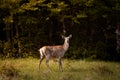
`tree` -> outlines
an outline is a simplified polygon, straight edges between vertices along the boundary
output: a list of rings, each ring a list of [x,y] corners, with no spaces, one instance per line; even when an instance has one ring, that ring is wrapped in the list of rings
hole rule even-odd
[[[6,53],[3,55],[7,55],[16,57],[25,57],[30,55],[35,56],[38,54],[37,51],[41,46],[48,45],[52,45],[61,44],[62,42],[61,35],[66,35],[73,34],[73,37],[70,44],[71,46],[69,51],[68,52],[68,56],[66,53],[66,57],[73,58],[90,58],[101,59],[110,60],[114,59],[115,60],[119,60],[119,48],[119,33],[120,13],[119,0],[103,0],[105,1],[97,0],[45,0],[3,0],[1,1],[0,2],[0,13],[1,11],[0,18],[0,23],[3,27],[1,28],[0,33],[4,33],[0,36],[1,43],[3,44],[3,51],[0,51]]]

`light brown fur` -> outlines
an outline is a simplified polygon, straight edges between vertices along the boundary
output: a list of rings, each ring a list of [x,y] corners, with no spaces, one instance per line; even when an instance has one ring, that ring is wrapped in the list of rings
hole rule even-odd
[[[39,64],[39,69],[40,67],[40,65],[43,59],[46,57],[46,63],[47,67],[51,70],[48,63],[50,62],[48,61],[52,58],[58,58],[59,68],[60,71],[62,71],[62,64],[61,59],[64,55],[67,50],[68,50],[69,44],[69,39],[73,36],[71,35],[67,36],[69,37],[63,37],[65,40],[63,45],[51,46],[44,46],[41,48],[39,50],[41,56]]]

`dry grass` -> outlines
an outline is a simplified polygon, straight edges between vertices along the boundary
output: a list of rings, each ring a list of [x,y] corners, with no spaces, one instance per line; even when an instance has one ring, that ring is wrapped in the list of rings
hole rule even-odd
[[[28,58],[24,59],[12,59],[0,60],[0,65],[1,63],[0,70],[0,80],[119,80],[120,78],[120,63],[110,62],[95,61],[91,61],[71,60],[63,60],[63,72],[59,72],[58,70],[58,66],[57,62],[50,61],[50,67],[52,68],[52,72],[50,72],[47,68],[45,64],[45,60],[41,65],[41,68],[39,72],[38,69],[38,64],[39,60],[37,59],[31,58]]]

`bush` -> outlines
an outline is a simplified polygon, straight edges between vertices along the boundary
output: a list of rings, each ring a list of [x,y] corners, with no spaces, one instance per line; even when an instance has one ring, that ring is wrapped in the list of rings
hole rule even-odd
[[[11,57],[12,55],[12,50],[11,43],[9,42],[5,42],[4,45],[4,56],[7,57]]]
[[[0,74],[2,78],[2,80],[7,80],[5,79],[10,80],[15,77],[19,75],[19,72],[15,67],[10,64],[6,64],[2,65],[2,66],[0,70]]]

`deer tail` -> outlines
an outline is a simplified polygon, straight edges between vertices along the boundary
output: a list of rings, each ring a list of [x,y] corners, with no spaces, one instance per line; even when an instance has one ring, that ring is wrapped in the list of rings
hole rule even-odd
[[[42,57],[45,56],[44,53],[43,47],[42,49],[41,47],[38,51],[40,52],[40,56]]]

